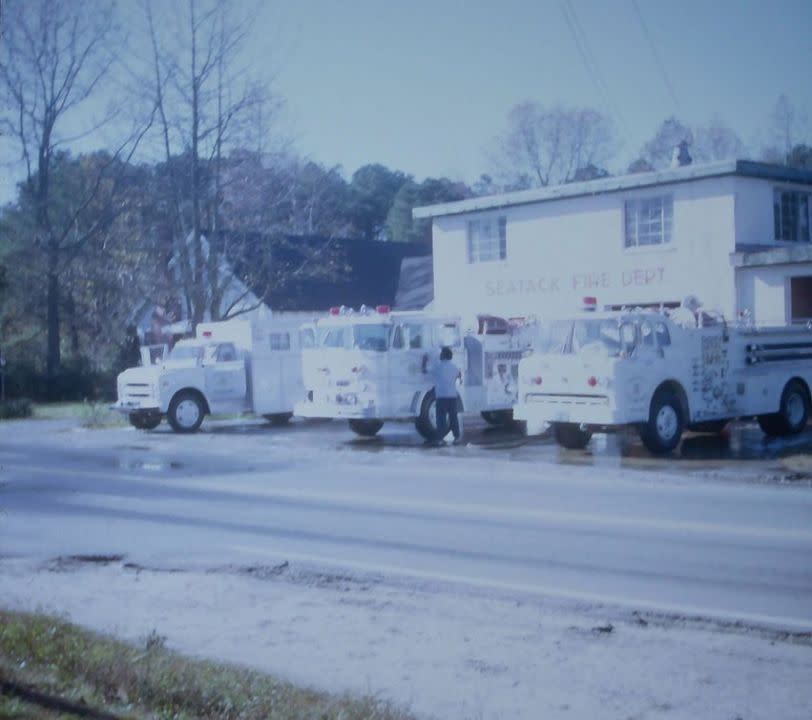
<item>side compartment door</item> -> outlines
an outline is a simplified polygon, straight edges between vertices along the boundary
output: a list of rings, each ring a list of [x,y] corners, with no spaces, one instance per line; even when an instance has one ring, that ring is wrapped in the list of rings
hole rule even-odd
[[[239,355],[234,343],[225,342],[214,345],[204,361],[205,379],[207,394],[211,402],[230,407],[242,407],[245,403],[247,391],[247,382],[245,360]]]
[[[397,410],[401,413],[409,413],[415,392],[431,382],[430,376],[424,374],[422,370],[423,355],[429,352],[429,348],[424,347],[424,329],[421,323],[414,322],[405,322],[393,326],[390,359],[390,387]]]
[[[720,328],[714,327],[704,330],[697,330],[701,333],[699,349],[692,364],[691,393],[692,398],[691,421],[698,421],[730,416],[735,413],[734,405],[733,380],[730,369],[730,353],[727,333]]]

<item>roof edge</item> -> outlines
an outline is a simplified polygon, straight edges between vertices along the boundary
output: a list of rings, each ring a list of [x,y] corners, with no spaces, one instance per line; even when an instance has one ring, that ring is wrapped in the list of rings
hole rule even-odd
[[[812,171],[803,170],[749,160],[728,160],[714,163],[692,165],[645,173],[628,174],[595,180],[547,187],[413,208],[413,219],[424,219],[547,201],[616,192],[637,188],[648,187],[730,175],[758,178],[812,185]]]

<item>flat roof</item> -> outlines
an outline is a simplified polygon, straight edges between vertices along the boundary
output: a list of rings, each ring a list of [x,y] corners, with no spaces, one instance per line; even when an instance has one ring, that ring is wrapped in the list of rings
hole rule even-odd
[[[685,182],[708,178],[735,175],[785,182],[812,185],[812,171],[795,169],[784,166],[745,160],[731,160],[713,163],[690,165],[659,171],[616,176],[589,181],[547,187],[413,208],[413,219],[424,219],[575,197],[603,194],[638,188]]]

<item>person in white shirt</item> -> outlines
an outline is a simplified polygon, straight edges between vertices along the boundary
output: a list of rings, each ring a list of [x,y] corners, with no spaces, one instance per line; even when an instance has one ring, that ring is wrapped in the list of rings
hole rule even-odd
[[[435,383],[436,411],[438,432],[435,440],[440,441],[448,433],[449,425],[454,437],[454,444],[459,444],[461,437],[457,408],[457,380],[461,378],[461,372],[458,366],[454,363],[452,350],[448,347],[442,347],[440,355],[440,362],[432,366],[431,373]]]

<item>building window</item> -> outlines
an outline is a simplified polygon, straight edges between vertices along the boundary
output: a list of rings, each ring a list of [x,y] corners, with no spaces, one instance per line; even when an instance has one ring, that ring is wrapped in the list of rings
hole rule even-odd
[[[502,260],[506,259],[506,216],[472,220],[468,221],[468,262],[472,263]]]
[[[269,337],[270,347],[270,351],[286,351],[290,350],[290,335],[286,332],[281,332],[279,333],[270,333]]]
[[[776,241],[799,242],[810,242],[810,207],[809,194],[795,191],[774,190],[774,224]]]
[[[803,277],[794,277],[790,278],[790,317],[792,323],[806,323],[812,320],[812,276],[807,276]]]
[[[629,200],[625,201],[625,248],[665,244],[671,242],[673,221],[673,196],[661,196]]]

